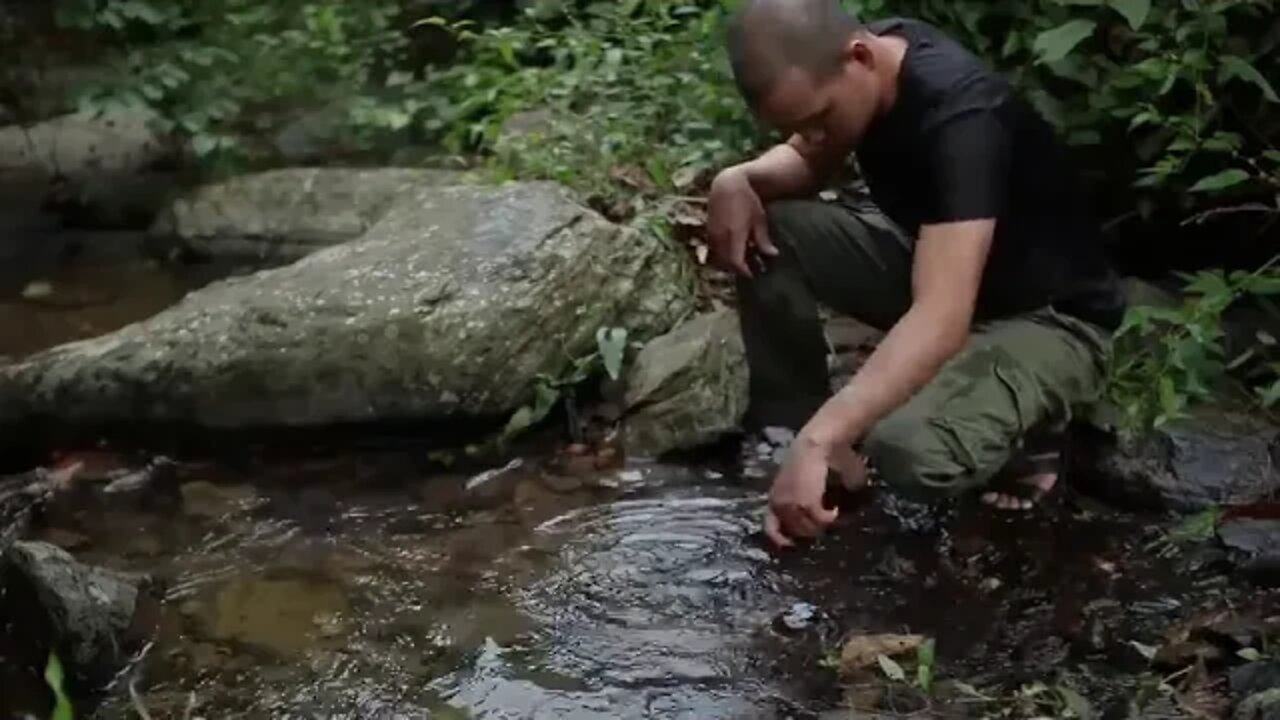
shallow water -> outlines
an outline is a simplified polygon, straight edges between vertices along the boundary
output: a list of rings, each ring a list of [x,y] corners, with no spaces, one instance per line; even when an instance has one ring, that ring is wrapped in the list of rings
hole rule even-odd
[[[1076,666],[1100,697],[1123,697],[1125,686],[1111,675],[1141,659],[1123,649],[1192,609],[1195,582],[1134,547],[1144,541],[1142,528],[1131,520],[1064,507],[1015,521],[971,507],[930,510],[903,505],[884,495],[846,507],[838,531],[806,550],[780,555],[767,550],[758,531],[762,480],[743,476],[735,461],[704,466],[640,465],[577,477],[555,476],[533,460],[471,478],[425,474],[411,452],[225,468],[210,464],[184,465],[171,483],[122,496],[82,487],[47,512],[46,536],[69,545],[82,560],[152,573],[165,583],[164,606],[154,643],[136,668],[142,698],[162,716],[177,716],[193,691],[205,717],[744,718],[811,717],[842,702],[834,674],[819,663],[845,632],[915,632],[937,637],[940,674],[998,682],[1049,679],[1063,662]],[[128,716],[128,704],[118,687],[98,716]],[[790,610],[813,621],[790,631],[779,618]]]
[[[631,465],[581,476],[558,475],[534,458],[479,474],[450,475],[428,468],[418,448],[360,451],[336,448],[321,458],[179,460],[177,474],[130,493],[106,493],[103,484],[83,481],[47,508],[36,536],[63,545],[84,561],[149,573],[159,581],[163,600],[151,642],[136,664],[106,692],[97,717],[137,717],[125,687],[132,682],[154,718],[181,718],[193,693],[205,718],[812,718],[841,705],[851,694],[821,662],[847,633],[914,632],[937,638],[939,677],[963,679],[994,694],[1033,681],[1053,682],[1064,675],[1097,706],[1125,703],[1146,664],[1129,642],[1155,643],[1168,624],[1246,593],[1188,554],[1163,560],[1143,547],[1153,538],[1149,522],[1102,508],[1074,495],[1024,517],[997,514],[968,502],[926,510],[879,494],[845,505],[836,530],[810,548],[781,554],[768,550],[758,529],[768,469],[756,458],[709,458],[684,465]],[[0,302],[0,354],[20,355],[62,341],[99,334],[158,311],[210,277],[140,265],[130,270],[67,270],[50,277],[47,299]],[[876,705],[903,714],[921,707],[881,688]],[[983,705],[930,709],[980,717]]]

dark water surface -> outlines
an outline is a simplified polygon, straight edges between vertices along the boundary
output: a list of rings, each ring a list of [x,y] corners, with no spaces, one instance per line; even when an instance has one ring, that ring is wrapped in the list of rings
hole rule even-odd
[[[973,507],[932,510],[898,507],[885,495],[848,508],[837,532],[804,551],[779,555],[766,550],[758,531],[762,482],[735,472],[736,463],[690,467],[642,464],[578,477],[555,475],[531,461],[469,478],[425,474],[409,452],[228,469],[208,464],[184,465],[172,483],[121,496],[88,489],[65,498],[49,514],[46,536],[72,544],[81,560],[155,574],[166,586],[160,631],[137,669],[143,698],[166,714],[179,712],[193,691],[205,717],[744,718],[811,717],[842,702],[835,676],[819,662],[845,632],[915,632],[937,637],[941,675],[1009,681],[1049,680],[1063,661],[1094,671],[1097,693],[1124,692],[1108,675],[1140,658],[1124,647],[1185,613],[1190,582],[1134,548],[1145,539],[1133,521],[1062,508],[1015,521]],[[814,611],[810,627],[789,631],[777,618],[794,608]],[[124,693],[116,693],[99,716],[128,716]]]

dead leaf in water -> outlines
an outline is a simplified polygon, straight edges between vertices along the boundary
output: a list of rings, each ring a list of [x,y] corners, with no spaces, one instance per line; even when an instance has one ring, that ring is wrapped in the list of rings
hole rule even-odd
[[[850,637],[843,645],[840,657],[840,673],[851,674],[880,662],[880,656],[890,657],[903,654],[917,649],[925,640],[924,635],[876,634]]]

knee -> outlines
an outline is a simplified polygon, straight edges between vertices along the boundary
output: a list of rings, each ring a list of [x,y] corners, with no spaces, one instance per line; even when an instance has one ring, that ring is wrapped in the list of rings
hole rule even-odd
[[[955,495],[972,485],[972,473],[947,437],[945,428],[919,415],[895,413],[880,421],[865,438],[864,450],[881,479],[901,494],[920,500],[938,499]]]
[[[769,202],[765,207],[766,222],[770,237],[780,247],[791,248],[796,237],[804,233],[804,228],[813,225],[816,201],[799,199],[785,199]]]

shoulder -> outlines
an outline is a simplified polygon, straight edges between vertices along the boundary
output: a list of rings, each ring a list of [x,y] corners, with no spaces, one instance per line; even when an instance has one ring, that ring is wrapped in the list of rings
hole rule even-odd
[[[1009,81],[957,40],[931,24],[915,19],[896,18],[882,25],[884,32],[903,36],[909,43],[901,80],[903,90],[919,113],[926,129],[959,117],[982,111],[1000,111],[1013,99],[1013,89]]]

